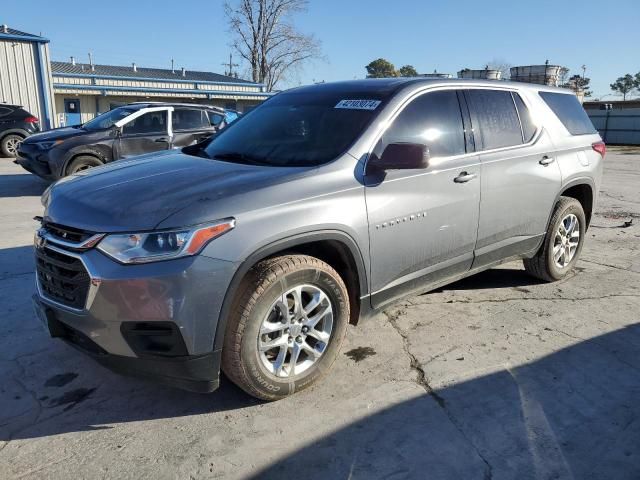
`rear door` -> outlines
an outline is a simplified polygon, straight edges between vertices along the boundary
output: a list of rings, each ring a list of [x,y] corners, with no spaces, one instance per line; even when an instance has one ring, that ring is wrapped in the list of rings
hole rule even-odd
[[[470,128],[465,131],[468,115],[455,90],[441,90],[422,94],[412,100],[402,109],[382,136],[371,155],[380,156],[388,144],[405,142],[426,144],[431,156],[429,166],[425,169],[387,171],[383,175],[367,174],[365,191],[369,223],[372,294],[372,303],[376,308],[412,291],[424,289],[439,281],[467,271],[472,263],[477,231],[480,190],[480,166],[469,140]]]
[[[169,149],[171,144],[171,130],[169,122],[169,108],[155,108],[146,110],[138,116],[132,115],[130,120],[121,127],[121,133],[115,144],[114,158],[126,158],[147,153]]]
[[[208,138],[215,132],[215,127],[212,126],[206,112],[202,109],[179,107],[175,107],[173,112],[172,123],[173,131],[174,135],[173,140],[173,148],[180,148],[195,144]]]
[[[536,248],[546,229],[549,216],[561,184],[561,173],[555,158],[555,149],[548,134],[533,122],[528,107],[519,93],[505,89],[470,89],[465,91],[468,101],[482,168],[480,210],[477,243],[473,268],[480,267],[511,256],[521,254]]]

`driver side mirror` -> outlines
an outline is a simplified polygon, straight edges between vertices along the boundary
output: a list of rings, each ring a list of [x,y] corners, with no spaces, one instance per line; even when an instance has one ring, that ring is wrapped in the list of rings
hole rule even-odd
[[[423,169],[428,167],[429,163],[429,152],[427,146],[423,144],[411,143],[391,143],[385,147],[381,157],[371,156],[367,164],[367,169],[382,171],[400,169]]]

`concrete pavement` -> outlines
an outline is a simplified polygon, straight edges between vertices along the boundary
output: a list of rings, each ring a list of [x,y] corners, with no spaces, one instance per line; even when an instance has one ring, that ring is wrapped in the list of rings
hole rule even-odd
[[[38,197],[47,185],[5,160],[0,161],[0,379],[0,478],[164,478],[191,479],[230,478],[308,478],[545,479],[549,478],[640,479],[640,153],[634,150],[608,154],[600,202],[574,275],[556,284],[542,284],[525,275],[520,263],[511,263],[424,295],[414,297],[349,330],[342,354],[323,383],[280,402],[261,404],[227,382],[213,395],[196,395],[115,375],[61,342],[49,338],[33,316],[30,301],[34,281],[31,242],[36,223],[31,219],[42,212]]]

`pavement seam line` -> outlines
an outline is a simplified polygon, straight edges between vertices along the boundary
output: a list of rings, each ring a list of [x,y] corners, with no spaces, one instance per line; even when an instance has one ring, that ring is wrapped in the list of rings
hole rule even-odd
[[[491,465],[481,452],[478,447],[467,435],[447,407],[446,402],[429,384],[424,370],[417,358],[410,350],[408,335],[402,330],[398,324],[397,319],[401,312],[399,310],[396,315],[391,315],[386,310],[382,312],[388,319],[392,327],[402,339],[403,350],[409,359],[410,363],[410,368],[415,371],[417,376],[414,382],[424,389],[427,394],[432,397],[443,411],[451,423],[467,442],[468,442],[485,465],[484,480],[491,480],[493,476],[493,469]]]

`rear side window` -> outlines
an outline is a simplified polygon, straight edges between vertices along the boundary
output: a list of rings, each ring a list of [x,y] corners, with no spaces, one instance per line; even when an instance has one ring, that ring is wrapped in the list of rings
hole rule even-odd
[[[550,92],[540,92],[538,93],[572,135],[579,135],[596,133],[594,126],[575,95],[571,94],[567,94]]]
[[[393,143],[418,143],[427,145],[431,157],[440,157],[457,155],[465,153],[465,142],[461,111],[455,91],[442,91],[425,94],[412,101],[396,118],[393,123],[383,136],[383,146]]]
[[[161,111],[156,111],[147,113],[142,115],[127,123],[123,127],[123,134],[163,134],[167,132],[167,113],[166,109]]]
[[[5,107],[0,107],[0,117],[3,116],[10,114],[13,110],[9,108]]]
[[[468,90],[467,93],[470,99],[482,140],[483,150],[487,150],[523,144],[522,132],[513,97],[509,91],[487,90]]]
[[[536,131],[536,127],[531,118],[529,111],[519,94],[513,92],[513,97],[518,113],[522,127],[522,131],[524,143],[527,143],[531,141]]]
[[[204,111],[195,109],[188,109],[176,108],[173,113],[173,130],[190,130],[206,128],[210,126],[208,119],[205,115]]]

